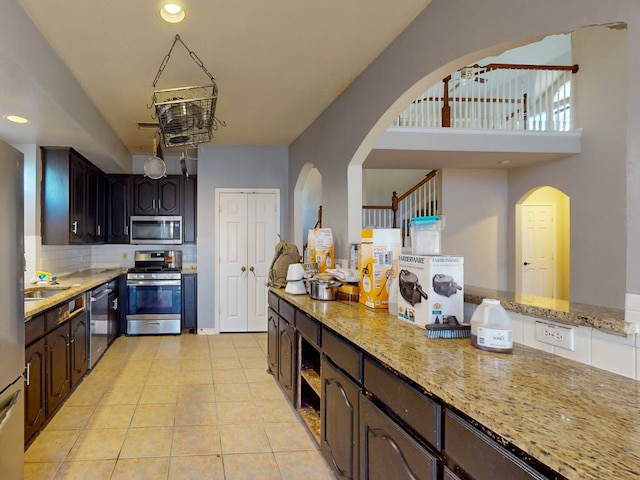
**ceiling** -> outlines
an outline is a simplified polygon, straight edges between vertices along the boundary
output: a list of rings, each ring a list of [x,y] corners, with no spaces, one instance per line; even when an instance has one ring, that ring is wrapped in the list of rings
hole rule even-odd
[[[293,0],[248,1],[238,0],[183,0],[188,16],[180,26],[168,25],[159,19],[159,1],[107,0],[103,1],[50,0],[18,0],[21,6],[132,156],[151,153],[154,130],[138,129],[137,122],[153,122],[153,110],[149,109],[154,91],[152,83],[177,33],[215,78],[219,91],[216,116],[228,125],[215,132],[211,143],[229,145],[289,145],[428,4],[431,0],[405,0],[401,2],[382,0],[319,1]],[[0,93],[10,94],[13,113],[28,112],[33,124],[21,130],[0,125],[0,137],[11,143],[54,144],[62,139],[73,141],[62,130],[73,128],[72,122],[66,123],[54,96],[24,78],[18,67],[13,79],[5,61],[0,79]],[[155,88],[161,89],[209,84],[209,79],[178,42]],[[75,128],[83,126],[77,118]]]

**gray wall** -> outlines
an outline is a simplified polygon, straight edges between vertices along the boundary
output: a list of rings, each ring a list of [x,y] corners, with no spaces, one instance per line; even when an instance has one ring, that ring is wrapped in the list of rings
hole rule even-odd
[[[501,0],[486,2],[470,2],[462,0],[434,0],[358,78],[290,145],[290,170],[289,191],[293,190],[298,173],[306,162],[315,164],[323,175],[324,218],[336,237],[336,256],[345,256],[350,237],[357,238],[359,218],[352,208],[346,208],[348,192],[347,169],[350,162],[362,162],[368,151],[397,114],[429,84],[467,63],[532,41],[552,33],[570,32],[585,26],[627,22],[629,45],[637,45],[640,8],[633,0],[540,0],[536,2]],[[593,202],[576,209],[572,200],[572,221],[579,225],[576,232],[572,227],[572,235],[576,240],[571,261],[576,283],[572,293],[572,300],[623,308],[625,292],[640,292],[640,272],[628,272],[625,279],[625,242],[615,241],[616,250],[595,231],[593,211],[588,211]],[[598,151],[582,161],[570,160],[571,169],[553,164],[535,181],[550,185],[558,174],[564,179],[570,196],[575,191],[583,197],[600,197],[601,204],[595,214],[608,210],[613,218],[604,220],[607,233],[621,239],[640,231],[640,218],[628,212],[626,226],[616,213],[627,206],[637,208],[639,195],[634,193],[627,198],[619,179],[624,169],[616,160],[612,178],[592,178],[580,189],[577,185],[587,172],[591,176],[597,169],[593,164],[583,171],[586,165],[612,157],[612,142],[600,143],[605,135],[587,130],[584,141],[585,150],[596,147]],[[615,82],[616,90],[608,89],[607,94],[622,93],[621,103],[627,105],[628,119],[621,117],[612,122],[612,128],[619,128],[623,139],[627,128],[640,125],[640,94],[628,90],[624,74]],[[632,185],[640,184],[640,172],[635,165],[640,165],[640,140],[630,137],[626,146],[627,182]],[[605,254],[615,257],[606,272],[617,272],[617,278],[602,289],[604,271],[591,258]],[[509,180],[509,204],[524,193],[518,179],[530,178],[524,170]],[[629,76],[640,74],[640,60],[622,54]],[[640,247],[634,252],[631,247],[626,260],[640,260]],[[604,181],[604,190],[612,196],[597,195],[603,188],[594,191],[595,183]],[[605,70],[600,62],[610,59],[596,58],[594,68]],[[624,141],[614,145],[616,158],[618,145],[625,157]],[[573,60],[580,62],[580,52]],[[455,36],[451,32],[465,32]],[[508,282],[512,289],[513,278]],[[483,19],[479,29],[478,19]]]
[[[511,170],[509,176],[509,224],[514,225],[514,205],[532,188],[545,185],[557,188],[570,197],[571,232],[570,250],[571,254],[570,297],[572,301],[600,305],[624,307],[626,260],[626,161],[626,96],[613,94],[627,89],[626,41],[628,36],[625,31],[598,28],[589,28],[573,34],[574,62],[581,66],[572,94],[576,96],[576,126],[584,129],[582,144],[584,152],[565,160],[535,167]],[[509,229],[509,285],[514,283],[514,228]]]
[[[214,258],[215,238],[215,188],[271,188],[280,189],[281,215],[280,222],[281,232],[289,232],[288,215],[288,156],[287,147],[260,147],[200,145],[198,155],[198,190],[197,194],[198,216],[197,258],[198,268],[198,328],[215,328],[214,321],[215,263]]]

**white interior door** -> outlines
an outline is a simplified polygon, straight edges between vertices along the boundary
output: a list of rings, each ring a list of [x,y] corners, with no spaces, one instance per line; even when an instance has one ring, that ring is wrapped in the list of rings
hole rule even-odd
[[[553,298],[556,296],[555,281],[555,236],[556,236],[554,219],[555,209],[554,205],[522,205],[522,293]]]
[[[247,327],[249,331],[266,331],[268,314],[267,309],[267,280],[269,268],[273,257],[277,236],[275,212],[276,212],[276,200],[274,194],[255,193],[248,196],[247,212],[248,216],[247,220],[248,236],[247,242],[248,262],[248,322]]]
[[[218,199],[218,260],[216,280],[218,286],[218,323],[221,332],[267,331],[267,277],[279,229],[279,196],[277,192],[249,193],[238,191],[220,192]]]

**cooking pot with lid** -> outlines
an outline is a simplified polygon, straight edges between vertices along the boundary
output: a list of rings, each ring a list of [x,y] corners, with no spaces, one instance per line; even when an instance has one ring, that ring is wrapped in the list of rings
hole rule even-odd
[[[337,299],[338,288],[343,284],[335,280],[329,280],[311,279],[309,282],[309,293],[311,298],[317,300],[329,301]]]
[[[417,275],[412,272],[404,269],[400,271],[398,276],[399,280],[400,293],[405,300],[410,303],[412,307],[421,302],[422,298],[426,300],[428,299],[428,295],[422,288],[418,281]]]

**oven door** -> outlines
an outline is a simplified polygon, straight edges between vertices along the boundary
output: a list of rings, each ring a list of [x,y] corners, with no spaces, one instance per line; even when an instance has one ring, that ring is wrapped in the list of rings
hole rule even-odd
[[[127,321],[127,334],[131,335],[142,334],[179,334],[181,330],[181,280],[160,281],[156,280],[128,280],[127,285],[128,300]]]

